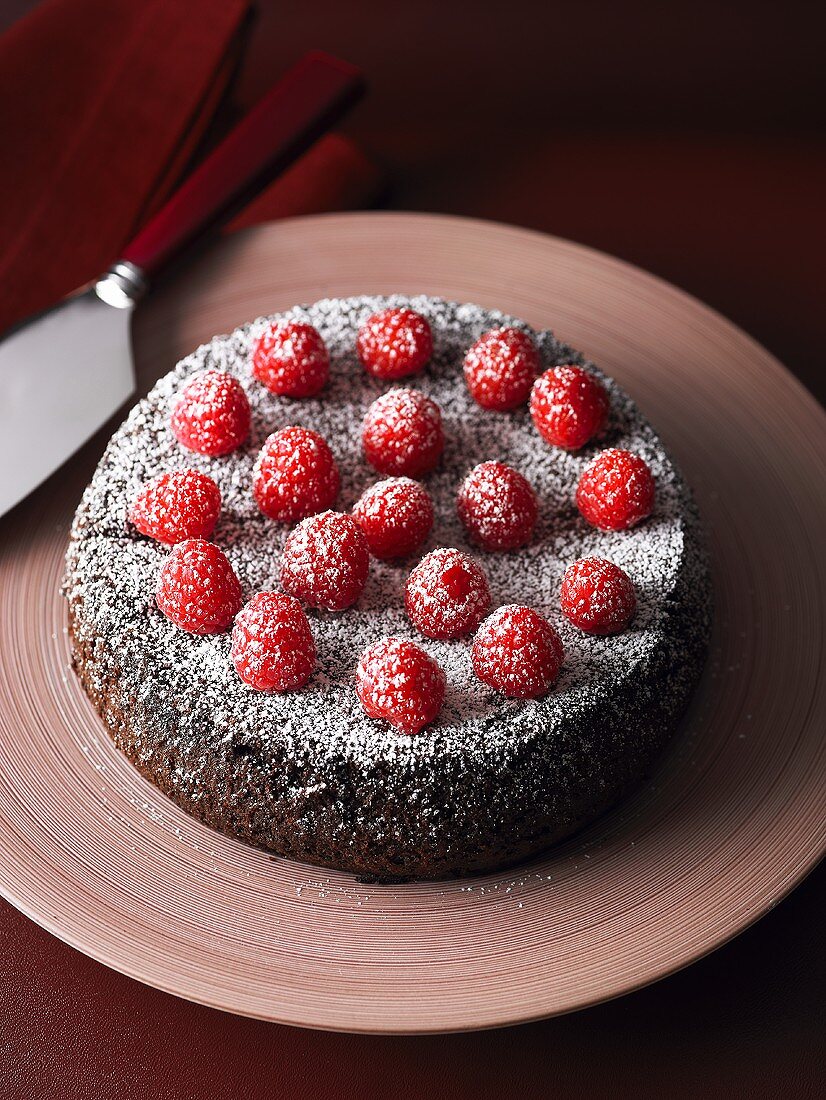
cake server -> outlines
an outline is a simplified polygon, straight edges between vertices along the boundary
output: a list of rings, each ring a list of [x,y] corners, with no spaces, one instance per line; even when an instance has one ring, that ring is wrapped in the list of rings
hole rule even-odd
[[[303,57],[263,98],[183,184],[128,245],[109,270],[50,309],[14,327],[0,342],[0,516],[11,508],[71,456],[134,393],[135,383],[130,333],[132,312],[161,270],[206,232],[228,219],[340,118],[364,91],[361,75],[352,65],[316,51]]]

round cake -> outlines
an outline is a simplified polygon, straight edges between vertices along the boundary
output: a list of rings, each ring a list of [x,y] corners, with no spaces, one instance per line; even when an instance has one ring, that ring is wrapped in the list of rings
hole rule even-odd
[[[65,583],[74,666],[116,744],[148,778],[184,809],[218,830],[286,857],[354,872],[367,880],[392,881],[460,875],[500,868],[524,859],[593,820],[639,781],[672,732],[697,681],[706,652],[710,615],[709,581],[699,522],[688,488],[650,425],[619,386],[554,336],[495,311],[430,297],[326,299],[278,316],[314,325],[330,352],[330,380],[319,394],[298,401],[276,396],[251,376],[251,355],[257,340],[276,318],[261,318],[199,348],[164,376],[113,436],[78,509],[71,532]],[[305,687],[285,693],[255,691],[240,679],[230,657],[230,632],[200,636],[180,630],[159,611],[154,591],[169,548],[141,535],[127,519],[130,505],[147,481],[167,471],[194,469],[207,473],[219,486],[223,506],[211,540],[223,549],[240,582],[244,597],[279,589],[279,560],[290,529],[261,514],[252,491],[255,460],[267,435],[289,424],[311,428],[329,442],[342,478],[335,508],[345,513],[380,476],[364,458],[360,429],[367,409],[380,394],[397,384],[413,386],[435,400],[442,411],[445,445],[439,466],[421,480],[432,497],[436,521],[421,554],[438,547],[456,547],[474,556],[487,574],[493,606],[524,603],[547,617],[560,636],[565,653],[558,680],[543,699],[508,699],[475,676],[471,660],[472,637],[448,641],[422,638],[405,613],[404,585],[420,554],[404,562],[373,560],[359,603],[345,611],[307,610],[317,649],[317,665]],[[579,363],[601,381],[610,396],[609,423],[600,437],[573,453],[546,444],[535,429],[526,404],[512,412],[490,412],[471,399],[463,374],[464,354],[484,332],[507,324],[533,337],[544,368]],[[385,636],[414,641],[439,663],[447,678],[444,704],[436,720],[411,737],[366,714],[354,689],[356,667],[363,650]],[[520,471],[537,492],[540,517],[532,540],[521,549],[487,553],[469,544],[456,507],[456,491],[471,467],[496,458]],[[172,404],[189,376],[214,367],[238,378],[249,397],[253,423],[247,443],[219,458],[182,448],[169,426]],[[628,531],[603,531],[585,522],[574,503],[578,478],[596,454],[608,447],[627,449],[646,461],[657,483],[654,514]],[[560,585],[567,565],[586,556],[609,559],[631,576],[638,603],[629,629],[610,636],[585,634],[560,612]],[[428,318],[434,349],[425,371],[400,383],[381,382],[364,369],[355,350],[359,327],[369,315],[388,307],[408,307]]]

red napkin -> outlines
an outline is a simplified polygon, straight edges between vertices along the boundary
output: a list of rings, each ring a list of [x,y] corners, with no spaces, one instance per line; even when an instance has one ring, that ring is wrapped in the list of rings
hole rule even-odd
[[[338,133],[330,133],[321,138],[308,152],[278,178],[256,199],[251,202],[226,228],[231,231],[276,218],[327,211],[346,210],[366,205],[378,196],[382,183],[380,171],[351,140]]]
[[[0,38],[0,102],[3,106],[0,151],[0,329],[46,306],[105,269],[147,216],[170,193],[205,132],[237,66],[249,21],[249,0],[47,0]],[[377,185],[376,171],[353,145],[335,134],[323,139],[237,219],[234,227],[274,217],[356,205],[369,199]]]

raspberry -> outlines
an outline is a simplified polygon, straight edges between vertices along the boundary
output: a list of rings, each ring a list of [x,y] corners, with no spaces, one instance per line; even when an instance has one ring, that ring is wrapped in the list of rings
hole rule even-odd
[[[609,411],[609,398],[604,386],[589,372],[575,365],[563,365],[548,370],[536,380],[531,393],[530,410],[535,426],[543,438],[552,445],[571,450],[578,450],[605,428]]]
[[[221,508],[221,495],[217,485],[209,476],[192,469],[161,474],[146,484],[129,508],[128,518],[141,533],[160,542],[171,545],[192,538],[207,538],[215,527]]]
[[[459,517],[471,540],[487,550],[510,550],[524,545],[529,542],[537,520],[538,508],[535,494],[529,482],[517,471],[499,461],[489,461],[478,465],[468,474],[457,493],[457,508]]]
[[[526,402],[535,378],[541,367],[540,357],[533,340],[525,333],[517,329],[504,327],[492,330],[484,334],[465,354],[464,373],[467,386],[472,397],[483,408],[498,411],[511,410]]]
[[[485,574],[476,562],[455,548],[441,548],[425,556],[412,572],[407,582],[405,593],[405,607],[410,620],[422,633],[436,639],[455,639],[473,632],[490,609],[491,598]]]
[[[282,321],[271,326],[261,334],[254,348],[252,358],[252,375],[274,394],[294,398],[305,398],[317,394],[325,385],[329,376],[329,354],[320,334],[311,324]]]
[[[191,539],[177,544],[166,559],[161,569],[156,590],[156,602],[162,613],[177,626],[190,633],[202,635],[224,632],[242,606],[242,594],[239,582],[226,556],[215,544],[199,539]]]
[[[367,411],[363,425],[362,437],[365,456],[372,466],[383,474],[417,477],[429,472],[437,465],[443,449],[444,443],[440,410],[434,401],[417,390],[392,389],[375,400]]]
[[[409,309],[394,309],[382,310],[368,318],[360,327],[357,338],[357,351],[362,364],[371,375],[382,380],[395,380],[419,372],[431,357],[433,348],[432,335],[429,323],[423,316]]]
[[[255,595],[237,615],[232,632],[231,657],[236,670],[243,681],[258,691],[267,692],[283,692],[300,688],[309,680],[315,666],[316,648],[308,620],[298,601],[287,595],[266,592]]]
[[[473,642],[471,657],[474,672],[482,682],[512,698],[539,698],[544,696],[557,678],[564,654],[561,641],[555,629],[545,618],[529,607],[517,605],[506,605],[498,609],[483,622]]]
[[[250,407],[245,391],[237,379],[223,371],[211,369],[195,374],[184,386],[173,408],[171,426],[174,435],[182,446],[192,451],[212,456],[224,455],[234,450],[247,439],[250,429]]]
[[[576,561],[566,569],[561,587],[560,602],[563,613],[570,622],[584,632],[601,635],[618,633],[626,628],[634,614],[636,607],[636,597],[633,583],[630,578],[620,567],[609,561],[597,558],[587,558]]]
[[[369,565],[368,547],[362,529],[351,516],[329,511],[304,519],[290,534],[286,541],[281,562],[281,583],[286,591],[310,606],[332,610],[342,610],[351,606],[358,600],[365,586]]]
[[[631,527],[650,515],[654,505],[655,491],[654,479],[646,463],[636,455],[628,451],[613,448],[601,452],[586,468],[580,477],[576,492],[577,508],[588,522],[602,530],[623,530]]]
[[[253,493],[261,511],[279,523],[292,523],[328,508],[334,501],[340,488],[340,476],[330,448],[322,436],[314,431],[302,427],[290,426],[281,429],[268,437],[256,461],[253,474]]]
[[[365,712],[371,717],[387,720],[403,734],[414,735],[438,716],[443,703],[446,685],[444,673],[438,663],[414,643],[393,638],[385,638],[364,651],[359,661],[356,674],[356,692]]]
[[[434,517],[433,504],[427,491],[418,483],[408,478],[391,478],[375,484],[366,490],[354,507],[353,514],[363,531],[371,554],[378,559],[405,558],[420,547],[432,529]]]

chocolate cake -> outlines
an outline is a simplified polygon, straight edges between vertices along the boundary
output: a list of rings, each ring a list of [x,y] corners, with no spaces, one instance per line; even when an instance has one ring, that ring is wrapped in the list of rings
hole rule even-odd
[[[710,619],[709,583],[698,518],[687,487],[654,431],[625,392],[548,331],[533,333],[544,365],[581,363],[604,382],[612,406],[607,431],[576,454],[546,445],[534,429],[526,408],[506,414],[484,411],[468,395],[461,368],[466,349],[495,325],[528,326],[495,311],[426,297],[323,300],[283,315],[315,325],[331,353],[331,380],[318,396],[299,401],[278,398],[251,378],[249,362],[253,342],[272,318],[257,320],[200,347],[160,381],[115,433],[80,504],[72,527],[65,582],[74,666],[117,746],[170,798],[208,825],[280,855],[391,881],[461,875],[500,868],[524,859],[591,821],[638,782],[670,735],[695,685],[704,659]],[[127,508],[145,481],[167,470],[194,468],[209,474],[220,487],[224,506],[212,538],[226,553],[248,598],[257,591],[278,589],[279,553],[290,530],[261,514],[250,491],[256,456],[267,434],[290,423],[312,428],[328,439],[342,475],[337,508],[346,512],[378,476],[363,458],[359,426],[370,403],[390,386],[365,373],[354,351],[358,326],[368,315],[388,305],[406,305],[429,318],[435,343],[432,362],[411,384],[438,401],[444,420],[445,450],[439,467],[423,480],[435,503],[435,525],[422,554],[440,545],[468,550],[485,566],[494,605],[524,603],[547,616],[562,638],[565,656],[559,680],[545,698],[506,699],[473,676],[470,639],[438,642],[419,636],[404,612],[404,583],[417,558],[402,563],[371,560],[367,586],[357,606],[345,612],[308,611],[318,650],[317,670],[303,689],[283,694],[256,692],[239,679],[229,658],[230,634],[194,636],[176,628],[155,606],[155,583],[168,549],[140,535],[127,521]],[[365,715],[354,690],[355,665],[365,647],[387,635],[418,642],[447,674],[446,699],[439,718],[413,737]],[[469,546],[456,511],[456,490],[470,468],[491,458],[511,464],[529,479],[540,500],[539,524],[530,545],[507,553],[483,553]],[[252,438],[237,451],[216,459],[182,450],[170,430],[170,403],[186,379],[207,366],[229,371],[244,384],[252,409]],[[625,447],[645,459],[656,479],[656,508],[647,521],[628,531],[604,532],[586,524],[573,503],[581,469],[604,447]],[[584,634],[559,612],[559,587],[566,565],[587,555],[610,559],[632,576],[638,607],[629,630],[607,637]]]

